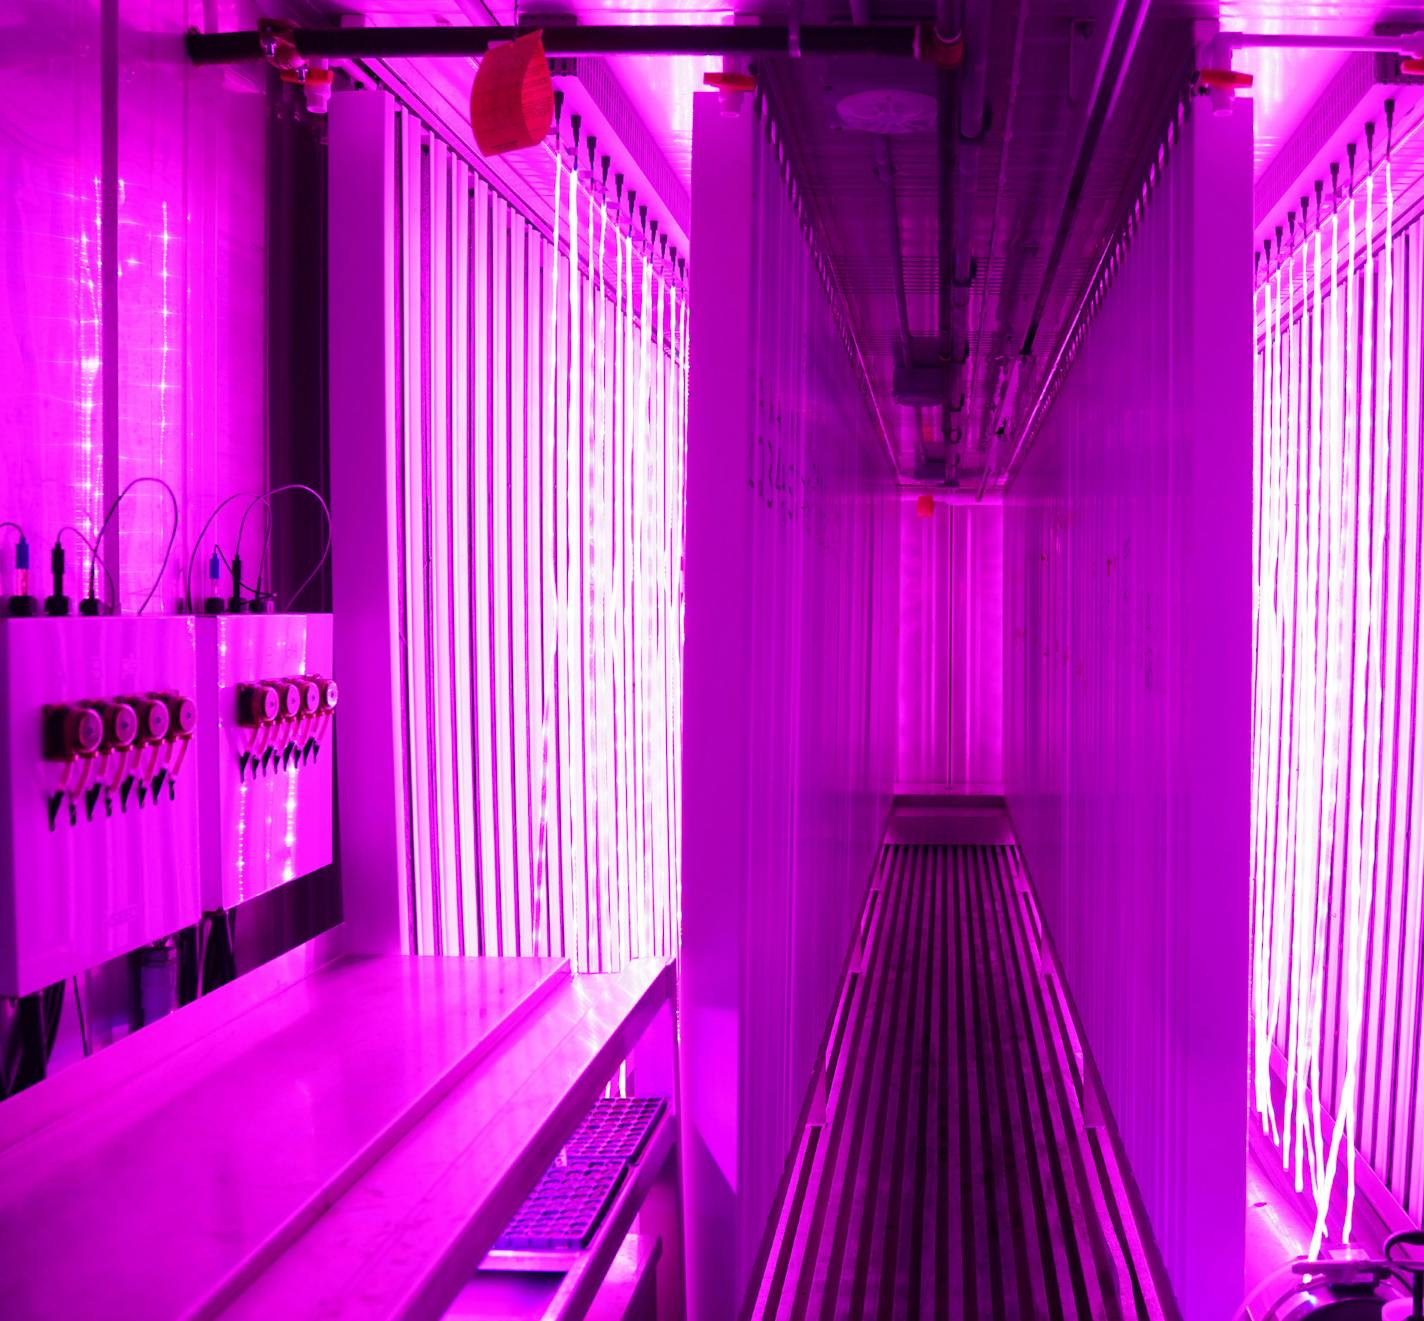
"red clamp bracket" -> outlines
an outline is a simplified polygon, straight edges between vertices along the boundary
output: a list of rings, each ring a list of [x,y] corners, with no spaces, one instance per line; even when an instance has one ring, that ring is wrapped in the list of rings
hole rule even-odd
[[[305,81],[308,62],[296,47],[294,26],[288,22],[261,18],[258,22],[259,45],[266,61],[276,69],[285,81],[300,83]]]
[[[284,81],[304,88],[307,112],[319,115],[327,114],[334,83],[334,72],[323,59],[312,64],[296,47],[294,25],[284,21],[264,19],[258,23],[259,43],[264,57]]]
[[[915,50],[917,58],[940,69],[957,70],[962,66],[964,57],[963,38],[959,35],[947,39],[940,36],[932,23],[920,26],[916,37]]]

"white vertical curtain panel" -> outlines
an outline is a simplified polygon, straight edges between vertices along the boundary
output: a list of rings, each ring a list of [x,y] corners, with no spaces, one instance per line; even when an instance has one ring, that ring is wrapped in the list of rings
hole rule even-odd
[[[1244,101],[1222,115],[1191,97],[1179,107],[1070,342],[1070,360],[1005,495],[1005,764],[1007,803],[1064,980],[1184,1316],[1230,1316],[1239,1306],[1246,1220],[1251,642],[1251,293],[1250,268],[1251,106]]]
[[[1424,876],[1424,763],[1415,752],[1420,680],[1421,309],[1424,305],[1424,223],[1395,205],[1393,164],[1386,162],[1307,220],[1273,257],[1256,291],[1255,450],[1255,676],[1253,794],[1253,1000],[1255,1104],[1298,1188],[1312,1193],[1318,1210],[1313,1243],[1349,1241],[1354,1227],[1359,1157],[1416,1219],[1424,1207],[1424,1108],[1419,1105]]]
[[[686,298],[674,272],[566,156],[557,163],[550,231],[525,215],[412,113],[400,111],[395,152],[397,351],[401,357],[399,551],[411,949],[428,953],[568,956],[578,970],[608,970],[636,956],[674,952],[679,918],[683,505],[688,356]]]

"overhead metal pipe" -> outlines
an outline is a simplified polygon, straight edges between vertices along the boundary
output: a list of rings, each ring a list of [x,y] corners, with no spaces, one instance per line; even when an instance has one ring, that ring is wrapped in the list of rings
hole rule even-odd
[[[881,136],[879,140],[881,157],[880,170],[887,189],[888,213],[893,245],[893,275],[896,306],[900,336],[908,352],[911,339],[901,237],[901,221],[895,169],[888,136]]]
[[[1051,249],[1015,367],[1015,381],[1022,381],[1026,362],[1033,351],[1046,305],[1076,214],[1097,143],[1119,93],[1147,13],[1148,0],[1117,0],[1103,57],[1096,74],[1088,111]],[[1042,388],[1029,418],[1019,424],[1016,444],[1007,463],[987,463],[980,487],[980,497],[994,478],[1011,473],[1022,454],[1033,417],[1041,405],[1053,370],[1052,366],[1041,382]],[[1061,360],[1067,339],[1060,342],[1055,364]],[[1099,269],[1111,246],[1107,246],[1099,260]],[[1091,279],[1085,290],[1093,288]]]
[[[977,143],[986,129],[987,102],[986,97],[989,46],[990,0],[967,0],[961,9],[961,37],[967,48],[959,79],[960,97],[960,137],[962,142]]]
[[[976,271],[973,249],[973,228],[977,190],[980,142],[987,128],[986,84],[989,47],[989,0],[970,0],[962,6],[942,2],[937,11],[939,24],[957,24],[956,36],[963,41],[964,61],[956,79],[941,73],[939,93],[940,237],[940,265],[941,351],[945,366],[945,395],[942,413],[942,432],[946,450],[945,482],[953,480],[956,467],[954,449],[967,394],[970,302]]]
[[[935,40],[932,24],[896,24],[773,26],[673,25],[469,26],[438,26],[282,29],[282,37],[306,58],[353,59],[479,56],[491,47],[540,30],[545,51],[551,55],[663,54],[668,55],[878,55],[935,60],[943,45]],[[264,32],[255,29],[223,33],[190,32],[185,39],[189,58],[196,64],[230,63],[264,58]]]
[[[1018,0],[1014,40],[1011,56],[1001,143],[993,197],[989,237],[986,253],[986,280],[980,300],[980,317],[981,331],[987,312],[989,275],[994,270],[1000,226],[1000,209],[1006,188],[1009,163],[1014,139],[1029,0]],[[1004,375],[1001,363],[996,360],[990,362],[986,397],[979,406],[979,424],[981,437],[988,438],[994,431],[994,419]],[[983,466],[986,483],[997,456],[991,447]],[[981,483],[977,498],[983,499],[985,484]]]
[[[945,452],[945,479],[949,480],[953,468],[952,459],[954,420],[962,383],[962,347],[956,332],[954,222],[953,217],[956,190],[954,170],[958,132],[958,102],[953,76],[943,70],[938,76],[937,99],[937,146],[939,185],[938,283],[939,287],[939,343],[941,360],[944,366],[944,398],[941,410],[941,426]]]
[[[962,36],[962,0],[936,0],[936,29],[942,39],[959,41]]]
[[[1310,49],[1344,52],[1372,52],[1412,57],[1424,55],[1424,29],[1389,35],[1362,35],[1358,36],[1221,32],[1215,40],[1232,49],[1259,48],[1287,48]]]
[[[880,172],[886,188],[892,249],[892,269],[899,338],[899,351],[906,365],[912,362],[913,357],[904,264],[899,201],[895,170],[889,136],[880,136]],[[913,410],[915,422],[915,471],[920,471],[924,462],[923,414],[921,406],[915,405]]]

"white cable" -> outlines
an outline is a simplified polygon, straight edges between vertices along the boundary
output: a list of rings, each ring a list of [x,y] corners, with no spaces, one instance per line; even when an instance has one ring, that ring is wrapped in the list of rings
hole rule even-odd
[[[134,487],[146,483],[158,485],[167,493],[172,507],[172,524],[162,560],[153,582],[137,613],[142,614],[160,586],[169,561],[176,536],[179,516],[177,497],[170,484],[161,478],[145,475],[132,479],[120,492],[111,505],[94,539],[95,548],[102,543],[104,534],[123,500]],[[88,590],[89,597],[94,598],[97,569],[97,548],[91,556]],[[120,603],[117,596],[112,604],[112,613],[120,614]]]

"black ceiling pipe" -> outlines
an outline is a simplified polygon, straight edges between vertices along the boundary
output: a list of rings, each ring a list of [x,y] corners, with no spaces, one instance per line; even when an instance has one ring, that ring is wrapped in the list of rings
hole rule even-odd
[[[936,49],[927,24],[889,24],[860,26],[833,25],[773,26],[596,25],[496,27],[459,27],[453,26],[283,29],[282,34],[304,57],[338,59],[478,56],[494,44],[511,41],[538,30],[549,55],[665,54],[670,55],[874,54],[915,59]],[[188,55],[194,64],[230,63],[263,58],[262,33],[255,29],[223,33],[190,32],[186,39]]]
[[[957,485],[960,454],[963,448],[968,388],[971,381],[969,307],[977,270],[972,249],[981,142],[987,125],[986,88],[990,33],[990,0],[967,0],[957,5],[942,0],[937,12],[943,29],[953,25],[964,52],[964,62],[956,77],[941,71],[939,91],[939,255],[940,349],[945,368],[945,390],[941,419],[945,456],[944,483]]]
[[[945,395],[941,409],[941,431],[945,454],[944,484],[957,486],[959,410],[962,406],[962,397],[966,346],[964,334],[965,318],[959,315],[959,290],[955,283],[956,259],[954,213],[956,197],[956,160],[959,132],[960,108],[956,78],[946,71],[939,71],[937,86],[938,228],[939,353],[944,370]]]

